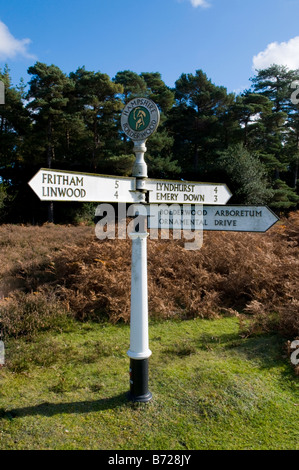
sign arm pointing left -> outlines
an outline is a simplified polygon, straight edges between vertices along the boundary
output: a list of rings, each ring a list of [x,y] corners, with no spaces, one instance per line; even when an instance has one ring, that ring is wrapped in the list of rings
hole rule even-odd
[[[42,201],[68,201],[91,202],[109,202],[132,203],[141,202],[143,196],[136,191],[136,185],[135,178],[127,177],[100,175],[85,173],[47,169],[40,169],[34,177],[28,183],[32,189]]]

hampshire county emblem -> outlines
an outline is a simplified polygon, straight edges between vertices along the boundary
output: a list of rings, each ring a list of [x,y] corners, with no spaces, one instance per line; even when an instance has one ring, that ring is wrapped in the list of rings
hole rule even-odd
[[[130,101],[125,107],[122,113],[121,122],[122,129],[125,134],[134,141],[146,140],[157,128],[160,120],[160,114],[157,105],[151,100],[144,98],[137,98]]]
[[[148,110],[146,108],[142,107],[137,107],[132,110],[129,115],[129,119],[128,120],[130,127],[136,131],[143,131],[149,125],[150,121],[150,114]]]

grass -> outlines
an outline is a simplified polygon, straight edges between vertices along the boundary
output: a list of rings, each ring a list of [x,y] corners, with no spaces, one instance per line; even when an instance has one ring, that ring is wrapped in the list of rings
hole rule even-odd
[[[6,366],[0,370],[0,450],[17,449],[179,450],[234,449],[299,450],[299,383],[295,368],[291,365],[285,346],[298,335],[298,240],[299,212],[266,234],[240,234],[216,233],[206,234],[204,244],[199,252],[186,252],[179,243],[167,240],[149,240],[148,249],[150,327],[150,389],[154,398],[149,404],[133,404],[126,399],[129,386],[129,317],[130,241],[100,241],[95,239],[94,228],[46,225],[40,227],[0,226],[0,331],[6,347]]]
[[[148,404],[134,404],[127,401],[129,359],[126,354],[129,344],[129,325],[122,325],[71,322],[60,331],[43,332],[30,341],[24,339],[7,339],[6,348],[7,366],[0,371],[0,449],[60,449],[139,450],[258,449],[299,450],[299,381],[284,354],[284,340],[276,335],[258,335],[248,338],[240,337],[238,318],[228,317],[223,319],[150,322],[150,347],[153,352],[150,362],[149,384],[154,399]]]

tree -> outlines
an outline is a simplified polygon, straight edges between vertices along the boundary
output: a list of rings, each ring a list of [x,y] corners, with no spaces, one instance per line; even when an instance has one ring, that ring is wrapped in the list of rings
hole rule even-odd
[[[234,117],[240,125],[239,131],[240,135],[239,140],[242,140],[244,147],[250,147],[251,142],[250,138],[252,134],[254,135],[256,130],[259,125],[260,120],[263,115],[271,113],[272,107],[272,103],[267,97],[257,93],[252,93],[248,90],[236,97],[235,102],[232,107],[232,112],[234,113]]]
[[[33,76],[29,83],[30,87],[27,96],[29,102],[27,107],[31,112],[32,119],[34,120],[34,132],[38,133],[41,140],[41,161],[46,160],[46,166],[51,169],[57,147],[59,147],[59,141],[57,138],[59,128],[62,121],[62,117],[68,101],[65,95],[66,90],[70,88],[72,84],[68,77],[55,65],[47,65],[37,61],[36,64],[28,69],[28,74]],[[53,203],[50,202],[48,208],[48,218],[49,222],[54,222]]]
[[[2,71],[0,68],[0,80],[5,84],[5,104],[0,105],[0,213],[1,211],[0,219],[2,223],[5,217],[12,213],[12,203],[17,200],[17,197],[24,183],[24,143],[30,131],[30,121],[28,113],[23,105],[24,91],[21,83],[19,87],[13,87],[11,82],[10,71],[6,65]]]
[[[0,175],[2,179],[9,180],[14,177],[12,169],[16,170],[22,159],[22,154],[21,150],[23,138],[28,131],[30,123],[29,116],[23,106],[23,96],[22,92],[12,86],[8,67],[6,66],[3,71],[0,68],[0,80],[5,84],[5,104],[0,106],[0,165],[1,171]]]
[[[291,208],[295,208],[299,201],[299,196],[295,194],[292,188],[287,185],[285,181],[277,179],[274,184],[274,193],[273,198],[271,202],[271,206],[280,212],[281,211],[285,211]]]
[[[281,197],[282,207],[287,208],[288,204],[284,201],[288,200],[291,207],[296,199],[296,190],[298,174],[298,160],[299,128],[298,109],[291,99],[292,93],[291,86],[293,82],[299,79],[299,70],[290,70],[286,67],[274,64],[269,67],[269,68],[257,71],[257,75],[251,79],[254,92],[268,98],[272,104],[272,112],[265,115],[261,122],[265,132],[259,134],[264,136],[259,147],[267,150],[261,150],[261,156],[270,170],[274,171],[273,178],[273,185],[277,179],[276,188],[276,199],[278,205],[278,198]]]
[[[175,142],[174,146],[176,150],[175,155],[188,173],[198,175],[201,171],[201,175],[209,171],[216,151],[223,149],[227,146],[228,139],[227,132],[229,127],[228,118],[230,109],[234,101],[234,94],[227,94],[227,90],[223,87],[214,85],[207,77],[203,71],[197,70],[195,74],[182,74],[175,84],[176,105],[170,114],[169,126],[175,138]]]
[[[158,71],[154,73],[141,73],[141,77],[145,80],[146,86],[147,91],[146,96],[157,104],[163,114],[164,113],[166,116],[174,104],[175,96],[173,91],[166,85],[162,79],[161,75]]]
[[[118,128],[119,114],[122,108],[121,100],[119,96],[123,91],[122,85],[112,82],[106,73],[86,71],[84,67],[80,67],[75,73],[71,73],[70,76],[74,83],[78,109],[82,114],[84,123],[87,131],[88,141],[84,156],[86,163],[92,171],[98,171],[105,166],[105,160],[114,155],[117,147],[118,137]]]
[[[67,105],[68,100],[65,95],[67,89],[71,87],[72,83],[68,78],[57,66],[53,65],[49,66],[43,63],[38,62],[28,69],[28,73],[32,78],[29,83],[30,88],[27,95],[28,103],[27,108],[31,111],[35,124],[36,128],[41,130],[44,136],[46,162],[48,168],[52,168],[52,163],[55,158],[55,152],[56,148],[59,144],[56,138],[56,134],[60,124],[63,113]]]
[[[250,153],[242,144],[231,147],[224,151],[219,153],[217,161],[219,167],[223,172],[223,176],[233,194],[231,201],[236,203],[249,204],[262,204],[269,203],[273,197],[274,192],[271,188],[267,175],[267,170],[256,155]]]
[[[151,99],[156,103],[160,110],[160,123],[157,130],[147,142],[147,150],[146,157],[148,164],[148,170],[151,177],[170,177],[179,173],[181,169],[177,161],[173,159],[172,153],[173,139],[166,126],[167,114],[173,105],[174,101],[174,93],[163,81],[160,73],[142,73],[138,76],[135,72],[127,71],[118,72],[113,79],[114,82],[122,85],[124,90],[121,98],[124,105],[129,101],[135,98],[140,97]],[[129,161],[129,156],[132,155],[132,144],[123,133],[120,132],[120,137],[119,141],[122,145],[124,157]]]
[[[146,96],[146,83],[143,78],[143,77],[134,72],[127,70],[123,71],[119,71],[116,75],[112,80],[113,82],[122,86],[123,87],[123,91],[121,95],[122,102],[126,105],[130,100],[140,96]]]
[[[257,70],[257,74],[250,79],[253,84],[253,91],[267,97],[272,103],[274,112],[277,113],[282,111],[288,114],[291,104],[290,97],[290,85],[294,80],[298,79],[298,71],[290,70],[284,66],[274,64],[265,69]]]

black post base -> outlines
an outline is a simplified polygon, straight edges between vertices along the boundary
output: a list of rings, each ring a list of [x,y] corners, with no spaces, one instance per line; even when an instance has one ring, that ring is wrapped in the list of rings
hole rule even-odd
[[[152,395],[148,388],[148,359],[144,359],[138,360],[130,358],[130,390],[128,396],[128,400],[135,402],[147,402],[152,399]]]

